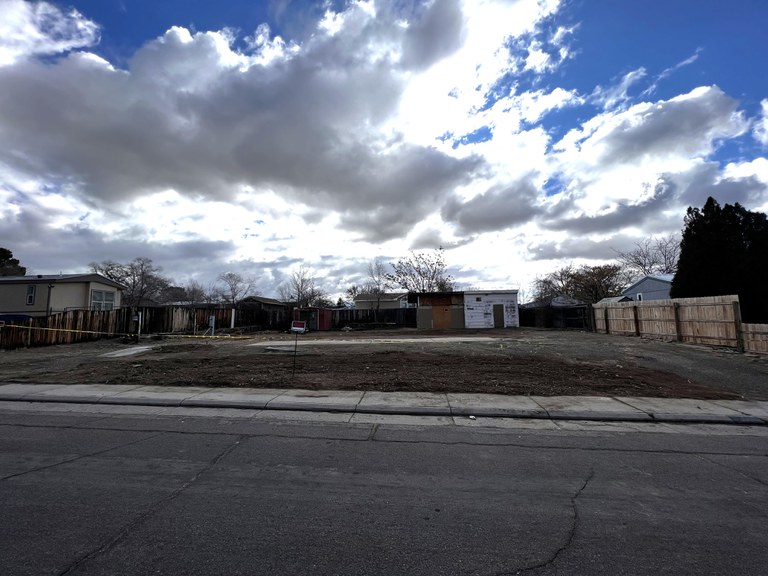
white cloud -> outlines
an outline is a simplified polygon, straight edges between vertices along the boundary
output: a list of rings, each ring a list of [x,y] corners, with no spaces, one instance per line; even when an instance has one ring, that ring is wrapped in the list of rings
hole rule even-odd
[[[70,50],[94,45],[99,40],[99,29],[98,25],[84,17],[74,9],[66,12],[47,2],[30,2],[23,0],[2,0],[2,18],[0,18],[0,66],[10,65],[21,59],[29,56],[55,54],[66,52]]]
[[[662,71],[655,79],[652,85],[645,89],[642,93],[643,96],[649,96],[656,92],[659,83],[671,76],[678,70],[694,63],[698,60],[699,56],[704,50],[701,48],[697,48],[694,54],[680,62]]]
[[[642,167],[645,172],[656,173],[677,169],[680,161],[688,162],[693,158],[705,157],[712,153],[720,139],[737,137],[744,133],[749,125],[737,107],[737,102],[715,86],[696,88],[690,92],[665,101],[640,103],[620,112],[606,112],[594,117],[562,138],[554,147],[560,161],[574,173],[595,172],[602,174],[614,165],[629,171]]]
[[[592,94],[592,99],[606,110],[611,110],[620,106],[630,100],[629,92],[630,88],[641,80],[647,75],[647,71],[642,67],[625,74],[620,81],[613,85],[605,87],[601,86],[597,86]]]
[[[756,121],[753,128],[753,132],[754,138],[764,146],[768,148],[768,98],[761,101],[761,108],[762,114],[761,118]]]
[[[303,264],[322,272],[328,292],[337,289],[331,283],[353,281],[372,256],[393,260],[409,250],[445,246],[460,281],[488,288],[522,284],[562,262],[610,258],[610,247],[627,248],[638,234],[679,230],[686,205],[701,205],[703,194],[717,194],[722,202],[742,201],[751,206],[768,206],[766,159],[719,165],[711,159],[722,141],[744,136],[750,126],[735,100],[716,86],[699,87],[671,99],[640,102],[631,94],[647,73],[641,66],[612,85],[582,92],[560,85],[556,71],[571,54],[569,43],[580,28],[554,25],[560,1],[437,0],[427,3],[356,1],[337,12],[327,6],[314,22],[298,23],[308,32],[292,43],[274,36],[267,25],[258,26],[239,49],[231,30],[194,32],[178,26],[142,46],[121,69],[86,49],[98,40],[98,27],[81,15],[42,3],[10,2],[11,14],[0,26],[0,44],[0,216],[0,245],[10,245],[19,256],[34,253],[37,270],[82,269],[91,261],[149,256],[176,278],[212,278],[232,266],[264,278],[263,290],[271,294],[290,268]],[[555,143],[547,122],[577,109],[581,116],[592,112]],[[754,138],[768,146],[768,100],[764,100],[762,117],[752,124]],[[656,82],[695,60],[696,55],[661,73]],[[276,3],[276,15],[289,20],[290,3]],[[545,195],[545,185],[554,186],[555,196]]]

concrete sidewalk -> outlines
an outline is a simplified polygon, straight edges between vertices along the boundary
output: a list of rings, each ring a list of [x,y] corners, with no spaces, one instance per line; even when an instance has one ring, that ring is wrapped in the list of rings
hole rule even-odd
[[[462,416],[617,422],[707,423],[767,426],[768,422],[768,401],[759,401],[667,399],[657,398],[567,396],[556,397],[407,392],[320,391],[275,389],[142,386],[85,384],[66,385],[56,384],[11,384],[0,384],[0,401],[46,402],[67,403],[249,409],[430,416]]]

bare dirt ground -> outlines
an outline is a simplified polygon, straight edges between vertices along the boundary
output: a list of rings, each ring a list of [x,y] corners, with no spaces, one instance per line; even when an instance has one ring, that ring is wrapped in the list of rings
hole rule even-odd
[[[728,350],[582,332],[526,329],[429,333],[407,329],[392,331],[372,331],[319,333],[299,336],[294,368],[294,335],[263,332],[244,339],[189,339],[176,337],[144,340],[138,344],[114,340],[63,346],[0,352],[0,382],[57,383],[99,383],[145,385],[177,385],[398,391],[469,392],[521,395],[582,395],[699,398],[768,399],[768,357],[738,354]]]

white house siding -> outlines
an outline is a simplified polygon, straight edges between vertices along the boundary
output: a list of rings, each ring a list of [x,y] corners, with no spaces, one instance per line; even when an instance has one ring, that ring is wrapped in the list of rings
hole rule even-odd
[[[508,292],[464,292],[464,301],[465,328],[471,329],[494,328],[493,308],[496,303],[504,306],[504,327],[519,327],[519,321],[517,295],[516,291]]]

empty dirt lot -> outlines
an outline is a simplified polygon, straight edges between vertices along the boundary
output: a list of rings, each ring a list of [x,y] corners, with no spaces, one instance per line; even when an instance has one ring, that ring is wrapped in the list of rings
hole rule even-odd
[[[405,329],[394,331],[374,331],[318,333],[299,336],[294,368],[294,335],[263,332],[244,339],[198,339],[174,337],[141,340],[138,344],[112,340],[73,345],[0,352],[0,382],[51,383],[111,383],[115,384],[227,386],[352,390],[473,392],[524,395],[579,395],[717,398],[768,399],[768,357],[739,354],[729,350],[581,332],[520,329],[474,332],[428,333]]]

